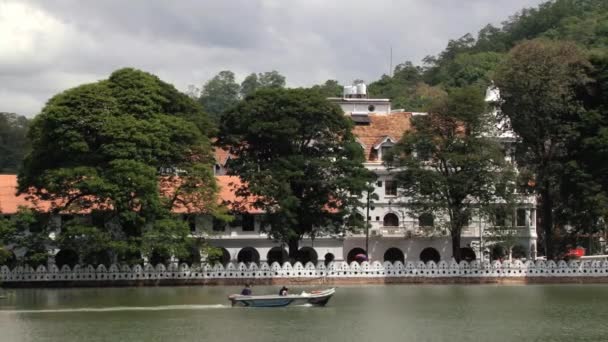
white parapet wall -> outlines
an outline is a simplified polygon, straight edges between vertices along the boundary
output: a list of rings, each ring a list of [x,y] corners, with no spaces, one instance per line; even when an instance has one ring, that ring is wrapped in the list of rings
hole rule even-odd
[[[102,265],[97,267],[76,265],[72,268],[66,265],[60,269],[55,266],[48,268],[40,266],[36,269],[20,266],[11,270],[6,266],[0,267],[0,281],[8,285],[19,283],[44,282],[100,282],[154,280],[214,280],[223,279],[322,278],[332,279],[349,278],[484,278],[560,277],[608,277],[608,261],[593,260],[589,261],[554,262],[550,261],[476,262],[430,262],[426,263],[420,262],[393,263],[387,262],[357,263],[333,262],[326,266],[322,263],[315,265],[311,263],[304,265],[297,263],[293,265],[287,263],[283,265],[262,263],[262,265],[229,264],[225,267],[221,265],[204,265],[200,267],[190,267],[186,264],[167,267],[161,264],[156,266],[148,265],[122,266],[112,265],[108,268]]]

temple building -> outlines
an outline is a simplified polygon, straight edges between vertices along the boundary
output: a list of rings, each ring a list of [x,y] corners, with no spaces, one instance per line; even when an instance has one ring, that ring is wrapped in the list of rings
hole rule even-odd
[[[390,99],[369,99],[364,84],[345,87],[343,96],[328,99],[340,106],[355,123],[354,133],[365,154],[365,167],[377,174],[374,190],[377,198],[372,205],[366,204],[361,215],[371,224],[369,229],[360,228],[340,234],[306,237],[301,241],[298,260],[304,264],[308,262],[354,261],[362,255],[367,255],[370,261],[448,261],[452,259],[452,247],[449,232],[436,226],[437,218],[430,215],[416,216],[405,206],[394,181],[392,172],[382,162],[383,157],[411,127],[411,117],[427,114],[392,109]],[[263,212],[249,207],[245,212],[236,214],[236,219],[228,224],[204,215],[184,214],[184,219],[188,220],[192,233],[206,238],[211,245],[220,248],[223,253],[221,263],[236,262],[277,262],[282,263],[287,261],[287,247],[279,242],[271,240],[260,224]],[[519,257],[536,259],[536,202],[534,197],[522,195],[510,221],[512,226],[509,246],[519,251]],[[493,224],[473,216],[462,232],[461,250],[464,260],[487,259],[492,246],[498,241],[490,241],[485,237]],[[20,206],[34,206],[23,196],[16,196],[17,179],[15,175],[0,175],[0,214],[9,216],[15,214]],[[226,165],[231,156],[218,148],[215,153],[216,163],[214,170],[221,189],[219,196],[222,201],[230,201],[236,199],[232,184],[240,182],[237,176],[226,176]],[[515,141],[514,134],[505,129],[504,123],[497,119],[495,132],[490,133],[509,150]],[[84,214],[76,218],[72,215],[55,215],[51,221],[59,228],[63,222],[75,219],[92,220]],[[485,99],[490,103],[498,101],[498,89],[489,88]],[[49,210],[48,205],[37,203],[39,210]]]

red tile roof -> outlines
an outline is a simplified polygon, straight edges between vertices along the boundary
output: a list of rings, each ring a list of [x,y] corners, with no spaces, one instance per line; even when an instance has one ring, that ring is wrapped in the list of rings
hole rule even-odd
[[[17,189],[17,175],[0,175],[0,214],[15,214],[21,206],[43,211],[47,211],[51,209],[51,202],[47,201],[33,201],[26,198],[26,195],[16,195]],[[261,213],[261,210],[255,208],[251,205],[251,201],[247,201],[243,198],[236,195],[235,191],[242,184],[239,178],[235,176],[216,176],[216,180],[220,189],[218,196],[218,201],[227,205],[234,210],[243,210],[252,213]],[[180,213],[192,212],[192,209],[180,205],[175,205],[173,212]]]
[[[218,147],[214,147],[214,154],[217,165],[218,164],[224,167],[227,161],[231,156],[228,151],[226,151]]]
[[[411,124],[412,112],[398,112],[400,113],[380,114],[373,114],[369,115],[370,121],[369,125],[356,125],[353,132],[358,139],[364,146],[366,161],[381,162],[377,157],[377,152],[373,147],[389,136],[393,141],[399,141],[405,132],[411,130]]]
[[[16,175],[0,175],[0,213],[5,214],[13,214],[17,212],[19,207],[24,206],[30,208],[34,208],[39,210],[46,211],[50,209],[50,202],[44,201],[39,201],[35,203],[26,198],[27,195],[16,195],[17,189],[17,179]]]

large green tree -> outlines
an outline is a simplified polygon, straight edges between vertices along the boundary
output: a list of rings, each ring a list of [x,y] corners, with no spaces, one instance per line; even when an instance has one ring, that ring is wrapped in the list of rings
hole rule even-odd
[[[213,160],[209,135],[213,134],[213,128],[199,104],[167,83],[148,73],[132,69],[120,69],[111,74],[109,79],[67,90],[51,98],[32,124],[29,134],[33,149],[27,156],[19,176],[19,192],[33,195],[40,199],[52,201],[54,212],[74,212],[95,209],[108,213],[105,220],[116,223],[121,229],[112,231],[112,238],[126,241],[136,249],[141,248],[144,237],[152,232],[167,229],[158,223],[172,217],[171,210],[177,205],[199,212],[213,212],[217,210],[215,197],[216,186],[212,171]],[[101,229],[109,229],[107,225],[100,225]]]
[[[563,172],[561,179],[560,194],[562,204],[557,214],[558,222],[567,223],[574,230],[572,236],[590,234],[605,233],[608,220],[608,114],[608,59],[608,54],[593,55],[591,59],[593,67],[591,75],[593,82],[589,87],[590,92],[581,97],[587,110],[582,113],[573,124],[573,132],[565,147],[567,152],[562,158]]]
[[[8,113],[0,112],[0,173],[16,173],[20,166],[26,153],[27,143],[26,135],[29,124],[29,120],[22,116],[17,115],[13,113]]]
[[[320,85],[314,85],[311,89],[318,91],[322,96],[327,97],[341,97],[343,93],[343,86],[341,86],[337,80],[327,80],[326,82]]]
[[[263,89],[273,89],[284,88],[286,83],[286,78],[277,71],[273,70],[273,71],[255,74],[256,73],[252,73],[245,78],[241,84],[240,89],[240,93],[242,99],[254,93],[258,90]]]
[[[555,228],[554,213],[559,204],[560,174],[564,171],[562,161],[567,151],[566,146],[576,133],[575,126],[585,109],[580,97],[589,81],[588,74],[590,66],[589,62],[576,45],[572,43],[543,40],[531,40],[523,43],[515,47],[498,70],[496,82],[501,91],[502,101],[502,112],[509,118],[514,131],[519,135],[520,142],[517,146],[517,158],[519,169],[525,174],[533,174],[533,189],[539,197],[541,207],[540,216],[547,257],[554,258],[553,232]]]
[[[229,164],[229,173],[240,177],[245,184],[238,192],[253,202],[255,206],[265,210],[271,236],[289,245],[289,254],[293,261],[297,256],[299,241],[303,236],[311,236],[342,228],[344,218],[361,205],[358,198],[372,175],[363,167],[364,154],[351,131],[353,124],[342,112],[338,106],[329,102],[316,91],[304,89],[264,89],[248,97],[222,118],[218,143],[236,157]]]
[[[239,86],[236,82],[234,72],[227,70],[218,72],[218,74],[204,84],[200,93],[199,101],[203,105],[205,112],[209,114],[211,119],[215,122],[219,122],[222,113],[237,103],[239,99]]]
[[[447,97],[436,99],[429,110],[429,114],[412,118],[413,129],[406,133],[385,159],[388,166],[394,170],[396,184],[407,208],[418,217],[433,215],[435,228],[445,229],[450,232],[452,243],[452,255],[457,261],[461,260],[461,238],[462,230],[474,214],[483,214],[491,211],[495,204],[505,200],[512,193],[510,183],[514,175],[510,166],[505,160],[504,152],[499,142],[490,134],[492,121],[486,110],[483,94],[477,87],[452,89]]]

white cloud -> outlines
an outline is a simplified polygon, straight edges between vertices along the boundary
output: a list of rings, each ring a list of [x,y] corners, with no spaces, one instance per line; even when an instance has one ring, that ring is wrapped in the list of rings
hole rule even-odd
[[[523,7],[536,5],[543,0],[406,0],[348,1],[300,0],[288,1],[266,0],[234,0],[212,1],[188,0],[173,1],[151,0],[111,0],[84,2],[73,0],[0,0],[0,111],[10,111],[31,116],[37,114],[48,98],[67,88],[105,78],[116,68],[131,66],[151,72],[183,89],[189,84],[199,85],[221,70],[231,69],[242,79],[247,73],[277,70],[286,75],[289,86],[304,86],[322,82],[331,78],[346,82],[359,78],[371,81],[389,70],[389,49],[393,47],[393,66],[408,59],[418,63],[424,56],[440,52],[450,39],[455,39],[468,32],[475,32],[490,22],[498,24]]]

